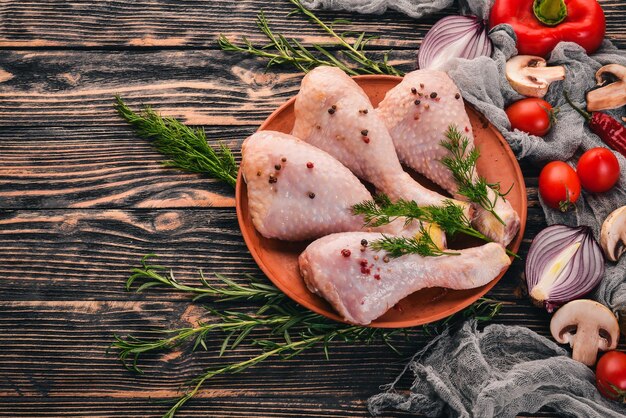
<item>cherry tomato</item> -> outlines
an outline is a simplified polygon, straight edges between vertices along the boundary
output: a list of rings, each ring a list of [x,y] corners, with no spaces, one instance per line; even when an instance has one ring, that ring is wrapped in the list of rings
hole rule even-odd
[[[547,164],[542,170],[539,176],[539,191],[545,203],[551,207],[565,212],[571,205],[576,202],[580,194],[581,188],[580,182],[576,173],[570,166],[563,162],[559,161],[554,161]]]
[[[602,395],[610,399],[624,402],[626,398],[626,354],[618,351],[609,351],[601,357],[596,366],[596,386]]]
[[[554,119],[554,112],[552,106],[544,100],[537,98],[527,98],[518,101],[510,105],[505,111],[511,124],[511,129],[517,129],[528,133],[532,135],[543,136],[547,134],[551,128],[552,123]]]
[[[599,147],[588,150],[580,158],[577,167],[577,173],[583,188],[589,192],[598,193],[606,192],[614,186],[619,179],[620,175],[620,168],[618,160],[612,152],[606,148]]]

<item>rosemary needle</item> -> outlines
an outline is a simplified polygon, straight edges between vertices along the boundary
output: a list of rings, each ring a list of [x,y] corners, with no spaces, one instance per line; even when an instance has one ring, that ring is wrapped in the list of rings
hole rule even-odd
[[[254,46],[246,37],[242,38],[242,45],[235,44],[223,35],[218,38],[218,44],[223,51],[241,52],[268,59],[267,68],[276,65],[289,64],[306,73],[316,66],[325,65],[337,67],[350,75],[365,74],[388,74],[402,76],[402,72],[388,63],[388,52],[384,54],[382,61],[377,61],[368,57],[364,49],[369,42],[377,36],[368,36],[365,32],[359,33],[354,42],[348,41],[346,33],[340,34],[335,31],[332,25],[325,23],[312,12],[304,7],[299,0],[288,0],[297,7],[294,12],[304,15],[309,21],[314,23],[330,36],[330,41],[326,47],[315,43],[310,50],[295,39],[288,39],[280,34],[276,34],[271,30],[269,22],[263,12],[258,13],[257,26],[270,42],[263,46]],[[357,66],[348,65],[331,52],[331,48],[337,49]]]

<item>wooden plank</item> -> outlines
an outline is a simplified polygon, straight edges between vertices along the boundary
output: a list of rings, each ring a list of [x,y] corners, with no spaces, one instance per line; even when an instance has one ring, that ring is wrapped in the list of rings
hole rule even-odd
[[[147,208],[158,207],[235,207],[234,192],[231,187],[202,175],[191,174],[163,166],[164,157],[153,148],[148,141],[136,137],[127,126],[105,128],[98,127],[7,129],[0,131],[0,208],[64,208],[127,207]],[[213,144],[224,143],[232,149],[240,160],[240,145],[244,138],[254,131],[256,127],[244,126],[223,131],[220,127],[206,128],[207,136],[214,139]]]
[[[145,374],[138,375],[123,369],[114,352],[106,354],[113,334],[155,338],[151,330],[193,326],[200,320],[211,320],[200,306],[174,302],[141,302],[83,301],[51,302],[4,302],[0,303],[0,331],[4,337],[0,342],[2,353],[0,357],[0,399],[19,397],[36,403],[35,398],[56,398],[58,406],[71,399],[107,397],[112,399],[177,397],[182,385],[207,368],[245,360],[261,353],[257,348],[245,344],[219,358],[218,353],[224,334],[210,334],[207,338],[208,351],[200,350],[193,354],[186,345],[163,353],[146,355],[139,363]],[[198,398],[227,398],[245,408],[239,398],[254,397],[277,399],[288,397],[301,398],[320,397],[338,400],[356,398],[362,401],[378,390],[379,385],[392,381],[401,371],[406,359],[433,338],[417,330],[411,332],[408,340],[401,336],[393,340],[401,355],[397,355],[380,342],[369,345],[335,342],[330,347],[330,360],[325,359],[323,351],[318,347],[304,352],[292,359],[271,358],[238,375],[219,375],[208,382]],[[506,305],[496,322],[512,325],[522,323],[545,336],[549,335],[547,313],[522,303],[518,305]],[[260,330],[251,336],[267,339],[267,334]]]
[[[256,42],[266,42],[256,27],[256,17],[260,10],[265,12],[275,31],[289,37],[295,37],[306,43],[327,41],[323,33],[300,17],[286,17],[293,7],[287,0],[251,0],[240,2],[222,0],[214,1],[139,0],[131,3],[120,0],[96,3],[76,0],[66,2],[38,0],[25,2],[3,2],[0,6],[0,21],[4,22],[0,30],[0,47],[55,47],[72,48],[76,47],[171,48],[194,47],[215,48],[218,33],[223,33],[234,38],[244,35]],[[354,25],[341,25],[341,30],[366,31],[371,34],[383,35],[381,39],[372,42],[372,46],[416,49],[431,25],[445,14],[456,13],[454,8],[416,21],[397,12],[389,12],[376,17],[336,12],[319,12],[319,16],[329,22],[337,18],[350,19]],[[609,37],[623,42],[626,38],[620,20],[624,19],[624,0],[602,0],[602,5],[608,18],[607,33]]]
[[[186,173],[162,166],[163,157],[145,140],[136,137],[126,125],[107,127],[79,127],[65,128],[57,127],[9,128],[0,130],[0,209],[115,208],[234,207],[234,192],[231,188],[205,176]],[[241,142],[255,130],[257,126],[238,126],[225,129],[220,126],[207,126],[206,135],[213,144],[223,143],[230,147],[239,162]],[[531,179],[537,176],[536,167],[527,163],[522,163],[526,176]],[[536,201],[536,184],[529,185],[529,192]]]
[[[159,263],[174,269],[177,277],[184,282],[198,283],[198,270],[202,269],[209,278],[216,273],[229,277],[243,279],[246,274],[263,277],[249,253],[239,231],[234,209],[216,209],[128,210],[119,209],[16,211],[0,211],[0,292],[5,300],[44,300],[51,301],[74,300],[94,300],[125,301],[131,298],[135,300],[185,300],[186,296],[166,291],[156,291],[134,296],[126,293],[123,286],[131,268],[138,266],[143,255],[153,252],[160,254]],[[523,262],[516,261],[503,281],[507,286],[497,286],[493,296],[503,300],[515,300],[520,297],[511,293],[516,289],[519,294]],[[530,244],[530,240],[545,224],[541,210],[531,208],[525,239],[520,253],[523,257]]]
[[[51,126],[118,126],[125,123],[114,114],[113,101],[114,94],[120,94],[133,108],[143,104],[151,105],[166,115],[179,118],[187,123],[199,125],[258,125],[277,107],[296,94],[302,75],[289,69],[265,72],[265,62],[240,54],[225,53],[221,51],[47,51],[6,51],[0,58],[0,94],[0,127]],[[410,63],[407,68],[414,68],[414,53],[405,51],[393,56],[400,62]]]

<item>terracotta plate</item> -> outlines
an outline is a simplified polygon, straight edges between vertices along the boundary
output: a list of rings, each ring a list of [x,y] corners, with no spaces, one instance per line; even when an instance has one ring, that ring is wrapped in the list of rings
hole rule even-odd
[[[295,301],[313,311],[335,320],[342,321],[340,317],[326,301],[309,291],[299,273],[297,261],[299,255],[309,242],[293,243],[263,238],[254,228],[248,209],[247,189],[240,170],[236,190],[236,205],[239,224],[246,244],[256,262],[273,283]],[[521,242],[526,224],[527,210],[526,192],[522,173],[512,152],[501,134],[481,115],[468,105],[467,109],[475,136],[475,143],[482,153],[478,163],[479,172],[491,182],[500,182],[503,190],[507,190],[512,184],[512,188],[507,197],[521,218],[521,229],[509,247],[512,251],[517,251]],[[437,288],[424,289],[413,294],[404,299],[384,315],[371,323],[372,327],[394,328],[415,326],[435,321],[450,315],[468,306],[479,298],[495,285],[505,272],[485,286],[470,290],[456,291]],[[401,77],[387,76],[368,76],[354,76],[355,81],[362,87],[375,107],[384,97],[386,92],[401,81]],[[273,130],[290,133],[294,122],[293,97],[270,115],[266,121],[260,126],[259,130]],[[480,244],[479,242],[460,239],[449,244],[454,248],[460,248]],[[426,186],[443,193],[441,189],[412,172],[411,174]]]

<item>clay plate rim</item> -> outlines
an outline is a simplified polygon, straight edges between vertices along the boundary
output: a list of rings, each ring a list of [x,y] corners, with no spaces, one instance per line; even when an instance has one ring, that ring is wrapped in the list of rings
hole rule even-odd
[[[270,269],[256,247],[250,244],[252,240],[250,233],[256,233],[249,217],[245,219],[241,206],[244,192],[247,196],[246,184],[242,177],[242,170],[238,171],[235,194],[237,218],[243,238],[253,258],[259,267],[272,283],[294,301],[312,311],[335,321],[346,323],[332,308],[324,309],[299,296],[288,286],[273,277]],[[493,288],[510,268],[510,266],[496,278],[489,283],[479,288],[468,289],[474,293],[469,297],[455,305],[429,316],[396,321],[388,321],[381,323],[377,323],[378,319],[367,326],[377,328],[403,328],[427,324],[447,317],[469,306]],[[489,130],[499,141],[514,169],[516,178],[514,180],[521,188],[521,209],[518,213],[520,217],[520,229],[515,237],[508,247],[512,252],[517,252],[523,238],[527,217],[527,200],[525,184],[521,169],[510,147],[499,131],[490,122],[485,119],[487,125],[483,130]],[[383,81],[399,83],[403,77],[387,75],[361,75],[352,77],[359,85]],[[259,127],[258,131],[266,130],[268,126],[283,112],[295,103],[295,95],[275,110]],[[484,119],[482,115],[466,102],[466,109],[474,113],[480,118]],[[464,291],[449,290],[447,294]],[[318,296],[311,293],[311,296]]]

